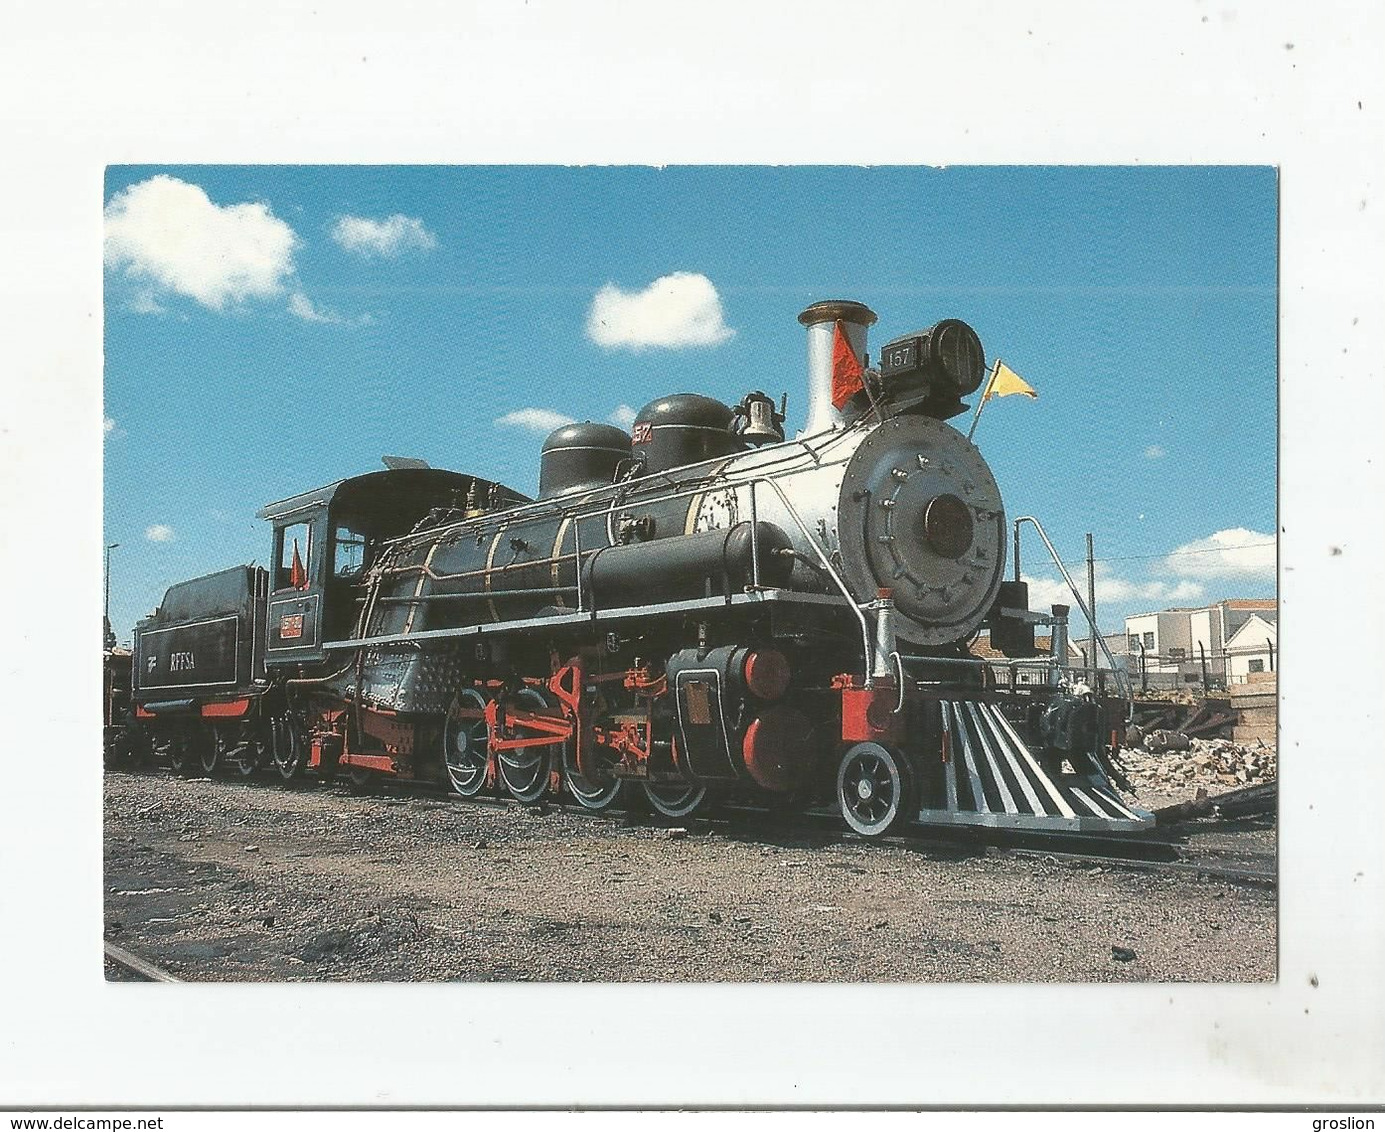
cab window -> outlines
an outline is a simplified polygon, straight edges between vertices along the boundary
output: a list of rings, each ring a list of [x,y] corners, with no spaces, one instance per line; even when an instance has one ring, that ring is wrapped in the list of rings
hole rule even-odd
[[[333,542],[333,575],[339,579],[354,579],[359,577],[364,570],[366,551],[366,538],[346,525],[336,525]]]
[[[307,589],[309,585],[308,567],[310,560],[310,525],[305,522],[286,527],[280,530],[273,589]]]

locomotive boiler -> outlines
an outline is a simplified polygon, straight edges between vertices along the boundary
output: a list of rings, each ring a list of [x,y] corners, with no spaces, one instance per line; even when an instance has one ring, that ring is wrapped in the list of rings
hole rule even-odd
[[[907,820],[1133,829],[1145,821],[1109,787],[1097,698],[1047,662],[1041,682],[1003,688],[965,645],[983,625],[1031,655],[1034,621],[1052,621],[1060,638],[1064,614],[1030,615],[1020,581],[1005,582],[1008,525],[1000,491],[982,453],[949,423],[986,377],[984,350],[974,330],[954,318],[890,341],[870,368],[866,334],[877,316],[859,302],[823,301],[799,314],[808,336],[808,423],[795,439],[783,436],[783,408],[757,389],[734,407],[690,392],[657,398],[638,413],[630,433],[590,421],[555,429],[541,449],[537,500],[490,481],[405,461],[270,505],[260,513],[275,529],[271,565],[181,584],[136,632],[135,698],[150,733],[175,766],[227,764],[246,774],[270,763],[284,776],[346,773],[361,785],[377,774],[444,782],[463,798],[498,788],[525,802],[559,791],[600,810],[638,789],[657,811],[677,818],[725,796],[793,806],[832,801],[855,830],[876,836]]]

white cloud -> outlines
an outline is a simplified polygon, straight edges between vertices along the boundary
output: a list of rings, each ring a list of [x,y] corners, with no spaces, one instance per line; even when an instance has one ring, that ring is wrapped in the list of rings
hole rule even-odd
[[[105,415],[103,418],[103,435],[110,435],[117,427],[115,419]]]
[[[1275,575],[1276,551],[1274,536],[1244,528],[1233,528],[1215,532],[1210,536],[1177,547],[1164,562],[1164,569],[1173,574],[1192,578],[1273,579]]]
[[[219,206],[198,186],[167,175],[158,175],[116,193],[105,209],[104,261],[109,269],[122,272],[140,287],[129,307],[141,313],[157,313],[159,294],[172,293],[186,296],[215,311],[246,300],[279,296],[294,270],[294,253],[299,241],[291,227],[258,201]]]
[[[609,419],[611,423],[628,430],[634,423],[637,411],[628,405],[622,403],[610,414]]]
[[[127,309],[133,313],[142,314],[163,314],[165,309],[161,304],[157,302],[149,291],[140,291],[135,294],[126,305]]]
[[[155,524],[148,527],[145,532],[146,539],[153,542],[170,542],[175,540],[175,533],[172,527],[164,524]]]
[[[297,317],[305,321],[320,323],[340,323],[344,321],[339,315],[329,310],[315,306],[302,291],[296,291],[290,297],[288,303],[288,310]]]
[[[1158,445],[1151,445],[1144,450],[1144,456],[1148,459],[1154,460],[1163,458],[1167,454],[1165,449]]]
[[[331,238],[344,249],[367,258],[396,256],[407,250],[429,251],[438,245],[436,238],[419,219],[396,214],[382,220],[344,215],[337,217],[331,229]]]
[[[1158,580],[1138,582],[1103,571],[1101,563],[1097,563],[1095,584],[1098,613],[1101,614],[1103,604],[1137,601],[1160,603],[1188,602],[1202,599],[1206,591],[1201,584],[1186,580],[1171,583]],[[1046,610],[1053,604],[1066,604],[1074,609],[1074,620],[1083,620],[1071,592],[1060,579],[1024,576],[1024,580],[1029,584],[1029,600],[1031,609]],[[1077,580],[1085,601],[1086,597],[1085,576]]]
[[[573,417],[549,409],[526,407],[506,414],[496,419],[495,425],[505,427],[514,427],[537,433],[547,434],[564,425],[573,423]]]
[[[716,345],[728,340],[736,333],[724,323],[721,301],[711,281],[699,273],[676,272],[657,279],[642,291],[628,292],[611,283],[604,285],[594,297],[587,321],[587,334],[596,344],[610,348],[627,348],[637,350],[649,347],[671,348]]]

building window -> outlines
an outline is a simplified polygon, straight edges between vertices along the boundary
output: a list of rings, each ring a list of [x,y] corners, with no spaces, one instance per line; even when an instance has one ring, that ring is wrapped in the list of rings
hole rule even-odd
[[[1185,648],[1181,647],[1174,647],[1170,646],[1168,655],[1170,660],[1181,660],[1186,659],[1187,654]]]
[[[1130,651],[1138,651],[1141,645],[1140,637],[1139,634],[1130,634],[1128,638],[1128,647]]]
[[[1198,674],[1190,672],[1183,674],[1183,682],[1189,684],[1198,682],[1199,678]]]
[[[1248,663],[1248,671],[1252,673],[1260,673],[1264,672],[1264,661],[1261,659],[1251,659]]]
[[[1155,635],[1153,631],[1143,633],[1143,645],[1148,650],[1152,650],[1155,646]]]

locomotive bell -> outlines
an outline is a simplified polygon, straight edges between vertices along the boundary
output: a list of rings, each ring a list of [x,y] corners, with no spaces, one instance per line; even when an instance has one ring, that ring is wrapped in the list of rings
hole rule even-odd
[[[783,423],[784,413],[777,409],[772,399],[758,390],[747,394],[736,410],[737,418],[745,422],[737,428],[737,434],[747,443],[754,446],[770,443],[781,443],[784,439]]]

